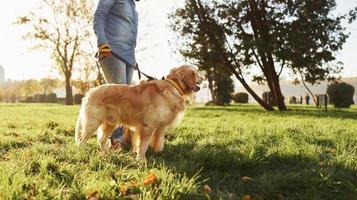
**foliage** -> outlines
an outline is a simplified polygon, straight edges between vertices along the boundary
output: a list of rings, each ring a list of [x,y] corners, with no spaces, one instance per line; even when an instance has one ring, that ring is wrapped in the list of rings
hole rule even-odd
[[[84,66],[80,69],[79,70],[79,75],[78,79],[71,80],[71,85],[73,85],[79,93],[84,94],[91,88],[101,84],[104,80],[100,80],[102,77],[98,75],[96,77],[92,77],[94,74],[91,72],[95,71],[95,66],[93,66],[89,63],[86,63],[88,64]]]
[[[249,95],[247,93],[243,92],[238,92],[233,95],[233,99],[235,103],[248,103],[249,99]]]
[[[40,5],[36,10],[31,12],[25,16],[19,17],[16,24],[25,25],[31,30],[23,37],[26,39],[36,42],[34,46],[35,49],[43,49],[48,50],[51,54],[55,65],[61,74],[65,77],[66,95],[66,104],[73,104],[72,88],[70,82],[75,65],[81,62],[80,58],[84,55],[84,56],[88,55],[88,45],[90,42],[90,37],[92,34],[91,26],[87,26],[91,23],[93,8],[92,2],[83,0],[65,0],[61,1],[51,0],[41,0]]]
[[[18,81],[14,81],[8,82],[0,86],[0,101],[13,102],[19,101],[32,102],[36,101],[41,102],[46,102],[46,95],[52,93],[54,89],[58,88],[61,84],[61,81],[58,79],[44,78],[40,80],[32,79]],[[38,95],[36,100],[35,95]],[[39,96],[41,93],[42,97]]]
[[[343,82],[335,82],[331,84],[330,84],[327,89],[327,93],[329,97],[330,102],[337,108],[348,108],[353,104],[354,104],[353,100],[354,92],[355,90],[353,86],[347,83]]]
[[[41,85],[39,81],[34,79],[30,79],[28,80],[24,80],[23,84],[22,84],[23,86],[23,90],[22,88],[24,95],[25,96],[30,96],[40,92],[41,90]]]
[[[45,94],[43,95],[53,92],[53,90],[57,88],[61,85],[61,81],[58,79],[46,78],[42,78],[39,82],[41,86],[42,90],[42,94]]]
[[[228,76],[221,75],[216,77],[217,87],[217,102],[214,102],[218,105],[228,105],[231,103],[232,99],[232,95],[234,91],[234,87],[233,80]]]
[[[205,77],[208,81],[208,87],[211,93],[212,103],[217,105],[222,103],[218,103],[218,93],[225,93],[225,91],[219,91],[224,88],[217,88],[218,79],[220,79],[220,76],[230,76],[233,74],[221,66],[222,64],[217,52],[213,45],[209,41],[210,39],[205,32],[204,27],[199,25],[199,20],[194,17],[195,14],[191,5],[187,4],[185,9],[180,9],[170,15],[171,24],[170,25],[174,32],[178,32],[182,35],[186,37],[184,41],[181,37],[177,38],[177,43],[182,45],[175,45],[175,47],[179,52],[188,62],[193,63],[198,66],[199,70],[204,72]],[[215,29],[216,34],[222,34],[222,30],[221,32],[220,29]],[[224,44],[223,38],[220,38],[219,44]]]
[[[235,76],[258,103],[268,110],[274,109],[265,103],[247,84],[246,75],[252,72],[256,72],[257,67],[261,72],[252,75],[253,80],[261,82],[266,80],[279,110],[286,110],[279,83],[279,77],[284,68],[295,74],[301,74],[305,81],[313,84],[325,79],[341,70],[339,65],[334,64],[336,52],[341,49],[347,38],[348,34],[342,26],[342,22],[346,20],[353,21],[353,17],[345,15],[335,17],[331,14],[336,6],[335,0],[317,1],[286,1],[264,0],[240,1],[231,0],[219,1],[195,0],[187,0],[185,8],[176,10],[173,16],[173,24],[174,30],[178,31],[183,45],[182,49],[192,49],[196,52],[208,47],[214,58],[218,58],[223,65],[221,67],[229,71]]]
[[[0,85],[0,101],[11,102],[17,102],[23,94],[24,91],[22,85],[23,87],[23,83],[20,81],[12,81],[4,84]]]
[[[0,143],[0,199],[84,199],[88,196],[97,194],[102,199],[240,199],[247,194],[256,199],[354,199],[357,194],[357,165],[355,144],[357,143],[357,106],[347,110],[329,108],[329,112],[322,112],[313,107],[291,106],[291,112],[275,112],[267,113],[256,105],[246,105],[219,107],[190,107],[178,128],[165,134],[165,147],[163,152],[159,154],[148,152],[146,163],[137,163],[128,149],[119,152],[101,153],[95,137],[91,138],[88,144],[80,148],[73,143],[74,125],[78,114],[79,106],[64,106],[16,104],[0,104],[0,127],[2,127],[2,139]],[[150,185],[143,184],[153,172],[157,180]]]

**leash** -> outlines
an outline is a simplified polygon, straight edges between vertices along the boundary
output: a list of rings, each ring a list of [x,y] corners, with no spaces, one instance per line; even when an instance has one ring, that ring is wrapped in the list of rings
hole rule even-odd
[[[126,66],[128,66],[138,71],[138,76],[140,81],[141,79],[141,75],[143,75],[148,78],[148,81],[154,80],[158,80],[158,79],[143,72],[139,69],[139,64],[138,66],[137,62],[135,66],[131,64],[125,59],[119,55],[115,53],[112,51],[111,50],[111,55],[118,59],[126,64]],[[97,51],[96,56],[97,58],[99,53]]]

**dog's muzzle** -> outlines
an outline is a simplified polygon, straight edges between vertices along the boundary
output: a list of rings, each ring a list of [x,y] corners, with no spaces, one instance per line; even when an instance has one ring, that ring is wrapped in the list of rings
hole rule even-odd
[[[200,88],[197,84],[194,90],[194,92],[198,92],[200,89]]]

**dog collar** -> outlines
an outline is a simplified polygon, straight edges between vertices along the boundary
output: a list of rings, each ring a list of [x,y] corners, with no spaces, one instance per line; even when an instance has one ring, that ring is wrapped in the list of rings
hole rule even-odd
[[[180,85],[173,80],[171,79],[165,79],[166,81],[170,83],[173,87],[175,87],[182,96],[185,94],[184,90],[182,89]]]

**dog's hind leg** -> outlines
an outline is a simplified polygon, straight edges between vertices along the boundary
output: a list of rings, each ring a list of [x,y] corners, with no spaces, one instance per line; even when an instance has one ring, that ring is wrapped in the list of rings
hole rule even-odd
[[[78,131],[76,129],[76,144],[79,145],[85,143],[93,134],[93,133],[97,130],[101,123],[100,121],[96,119],[88,120],[82,120],[82,115],[76,124],[79,126]]]
[[[110,136],[114,130],[116,126],[105,122],[101,125],[99,132],[100,130],[100,135],[98,132],[98,142],[100,145],[102,151],[106,152],[107,150],[107,145],[106,145],[108,140]]]
[[[164,146],[164,134],[165,128],[158,128],[154,130],[151,140],[151,142],[150,146],[153,148],[154,152],[161,152],[163,150]]]

